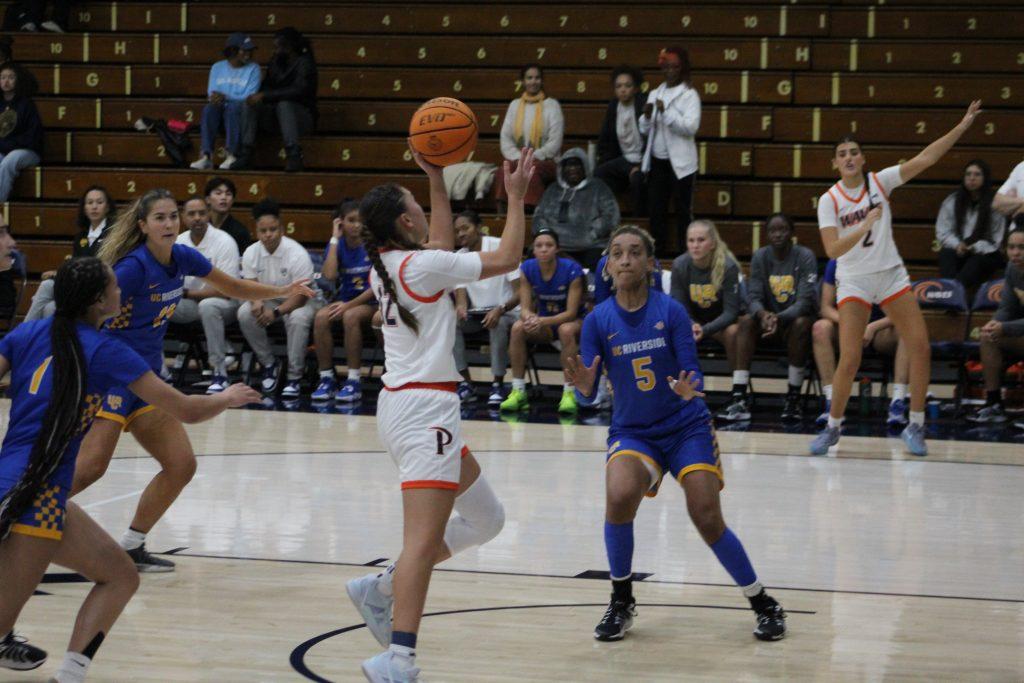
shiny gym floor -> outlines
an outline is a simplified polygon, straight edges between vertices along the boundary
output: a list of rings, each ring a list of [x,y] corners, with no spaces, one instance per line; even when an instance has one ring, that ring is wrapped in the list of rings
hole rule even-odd
[[[738,681],[1024,680],[1024,451],[1019,444],[933,440],[928,458],[904,456],[899,439],[846,436],[836,458],[806,457],[807,435],[722,430],[725,518],[743,541],[762,580],[788,611],[789,636],[779,643],[763,643],[752,638],[753,613],[687,520],[682,493],[669,483],[639,511],[634,570],[648,576],[636,587],[639,615],[626,641],[599,644],[591,634],[609,599],[602,534],[604,426],[546,424],[466,421],[466,439],[507,509],[507,523],[500,537],[443,564],[431,586],[417,657],[426,681]],[[179,569],[171,575],[144,575],[141,589],[105,643],[89,673],[92,681],[360,681],[359,662],[379,649],[344,594],[344,582],[398,555],[401,535],[400,495],[393,465],[379,444],[372,415],[239,410],[189,429],[199,461],[198,475],[147,540],[151,550],[172,553]],[[34,673],[0,673],[0,681],[45,681],[59,663],[77,609],[89,586],[55,566],[23,614],[17,629],[51,654],[51,661]],[[117,538],[125,529],[139,494],[158,466],[127,436],[106,476],[76,500]]]

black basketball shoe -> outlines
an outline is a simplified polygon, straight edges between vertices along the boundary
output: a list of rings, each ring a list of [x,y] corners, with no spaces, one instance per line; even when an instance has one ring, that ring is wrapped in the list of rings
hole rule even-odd
[[[146,549],[144,542],[143,544],[131,550],[126,551],[130,558],[135,563],[137,570],[141,573],[152,573],[171,572],[175,570],[175,563],[168,560],[151,555]]]
[[[0,667],[21,671],[26,671],[35,669],[42,665],[47,660],[47,652],[28,643],[24,637],[14,635],[13,631],[6,635],[0,642]]]
[[[756,638],[765,641],[773,641],[780,640],[786,635],[785,613],[783,609],[775,599],[763,593],[755,610],[757,617],[757,625],[753,632]]]
[[[782,412],[781,417],[783,421],[800,421],[803,417],[803,409],[801,397],[797,394],[790,393],[786,395]]]
[[[594,638],[600,641],[617,641],[623,639],[633,623],[633,619],[636,614],[635,601],[626,602],[621,600],[616,600],[613,594],[609,605],[601,620],[595,629]]]

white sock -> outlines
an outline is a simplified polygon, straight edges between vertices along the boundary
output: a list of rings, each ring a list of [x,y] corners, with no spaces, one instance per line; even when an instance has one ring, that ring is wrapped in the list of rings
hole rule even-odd
[[[828,428],[838,427],[842,426],[843,418],[835,418],[829,415],[828,420]]]
[[[761,593],[763,589],[763,585],[758,581],[756,581],[748,586],[741,587],[742,592],[745,597],[750,598],[754,597]]]
[[[223,363],[214,368],[214,374],[226,377],[228,373],[226,364]]]
[[[386,597],[391,597],[393,594],[393,576],[395,569],[395,564],[391,563],[382,573],[378,575],[379,580],[377,586],[377,590]]]
[[[788,367],[788,384],[794,387],[798,387],[802,386],[804,378],[805,370],[804,368],[790,365]]]
[[[563,392],[568,392],[573,391],[574,387],[573,383],[569,382],[565,382],[563,389]]]
[[[59,683],[84,683],[86,675],[91,659],[82,654],[74,652],[68,651],[65,655],[60,667],[53,679]]]
[[[833,391],[833,386],[830,384],[823,386],[823,390],[825,397],[828,401],[832,401]]]
[[[899,400],[905,400],[907,396],[908,392],[908,384],[893,384],[892,397],[892,401]]]
[[[526,390],[526,383],[525,378],[519,379],[514,377],[512,381],[512,386],[513,390],[517,390],[524,391]]]
[[[735,385],[749,385],[750,370],[736,370],[733,372],[732,383]]]
[[[361,368],[349,368],[347,379],[350,381],[361,381]]]
[[[334,373],[333,369],[328,369],[326,370],[322,370],[318,373],[321,379],[334,379]]]
[[[909,411],[909,419],[910,423],[919,426],[923,426],[925,417],[924,411],[917,412],[913,411]]]
[[[130,528],[125,531],[120,542],[121,547],[126,550],[132,550],[141,546],[145,542],[146,534]]]

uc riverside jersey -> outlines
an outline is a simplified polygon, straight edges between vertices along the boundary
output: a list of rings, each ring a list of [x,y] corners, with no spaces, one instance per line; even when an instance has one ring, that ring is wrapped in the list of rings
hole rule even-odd
[[[53,317],[22,323],[0,341],[0,354],[11,363],[11,386],[7,394],[13,399],[8,427],[0,453],[0,495],[19,481],[28,464],[32,448],[39,434],[52,392],[51,345],[50,340]],[[56,501],[45,514],[37,510],[37,517],[48,515],[54,519],[39,519],[28,529],[15,528],[31,535],[60,538],[60,525],[55,516],[62,516],[63,505],[71,486],[75,462],[82,438],[100,407],[103,398],[110,388],[130,384],[150,370],[148,364],[137,354],[120,341],[83,323],[77,323],[77,330],[87,368],[86,394],[78,433],[69,444],[56,471],[46,483],[45,498]]]
[[[669,387],[667,376],[678,377],[680,371],[695,371],[703,384],[692,331],[692,325],[684,307],[666,294],[651,290],[646,305],[634,312],[624,311],[613,296],[598,305],[584,321],[580,342],[583,361],[588,365],[599,355],[611,381],[615,398],[610,435],[624,430],[636,434],[657,437],[681,430],[699,420],[708,421],[710,415],[703,401],[698,397],[686,402]]]
[[[891,166],[877,173],[868,173],[870,189],[863,185],[851,191],[839,181],[820,197],[818,203],[819,228],[837,227],[840,237],[858,227],[865,219],[872,206],[882,206],[882,216],[873,226],[867,235],[837,260],[837,278],[841,280],[853,276],[867,275],[903,265],[892,235],[892,215],[889,197],[892,191],[903,184],[899,171],[899,166]]]
[[[347,302],[355,298],[369,287],[369,275],[372,265],[362,244],[354,248],[349,247],[344,238],[340,238],[336,246],[338,269],[338,286],[334,301]]]
[[[113,266],[121,289],[121,313],[107,323],[107,330],[140,354],[157,374],[161,374],[163,363],[163,343],[167,323],[181,298],[185,276],[207,277],[213,268],[211,262],[194,248],[179,244],[173,245],[170,265],[165,266],[159,262],[145,245],[141,244]]]
[[[548,317],[558,315],[567,309],[570,284],[578,278],[583,276],[582,267],[575,261],[569,258],[559,257],[554,275],[548,280],[544,280],[541,272],[540,265],[536,258],[531,258],[523,262],[521,266],[522,274],[532,286],[537,301],[536,308],[537,315],[541,317]]]

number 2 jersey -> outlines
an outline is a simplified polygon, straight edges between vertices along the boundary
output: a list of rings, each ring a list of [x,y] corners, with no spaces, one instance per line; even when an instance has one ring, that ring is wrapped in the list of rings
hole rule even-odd
[[[165,266],[159,262],[145,245],[141,243],[113,266],[121,291],[121,311],[107,323],[107,330],[134,350],[150,364],[150,368],[159,375],[163,368],[163,342],[168,322],[182,296],[184,276],[206,277],[212,270],[212,263],[196,249],[177,243],[172,248],[171,264]]]
[[[904,265],[895,244],[892,231],[892,213],[889,198],[892,191],[903,184],[898,166],[891,166],[877,173],[866,173],[865,178],[870,177],[870,181],[852,190],[845,187],[840,180],[820,197],[818,203],[818,215],[819,229],[836,226],[839,238],[857,228],[866,218],[872,206],[882,206],[882,216],[873,226],[868,234],[847,252],[837,259],[837,278],[841,280],[852,277],[867,275]]]
[[[387,371],[382,378],[385,387],[393,389],[411,383],[439,383],[456,382],[462,379],[457,371],[452,350],[455,338],[456,316],[451,294],[455,287],[479,280],[482,268],[481,258],[478,252],[455,253],[439,250],[381,250],[380,256],[393,284],[400,303],[417,318],[418,332],[405,325],[375,271],[370,272],[371,286],[380,305]]]
[[[710,414],[700,397],[686,402],[669,387],[668,376],[678,378],[680,371],[696,371],[699,391],[703,385],[690,318],[682,305],[664,293],[650,290],[646,305],[634,312],[625,311],[613,296],[599,305],[584,320],[580,343],[582,360],[589,366],[599,354],[613,388],[614,402],[610,435],[619,435],[625,432],[641,436],[657,437],[681,430],[700,420],[710,420]]]

